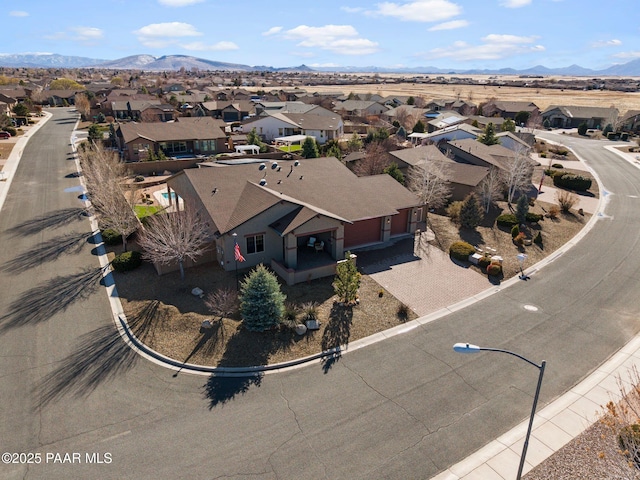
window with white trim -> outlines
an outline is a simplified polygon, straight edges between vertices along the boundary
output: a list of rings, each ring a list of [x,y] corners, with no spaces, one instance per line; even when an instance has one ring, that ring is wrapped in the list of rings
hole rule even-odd
[[[259,253],[264,251],[264,234],[259,234],[245,237],[246,241],[246,250],[247,254]]]

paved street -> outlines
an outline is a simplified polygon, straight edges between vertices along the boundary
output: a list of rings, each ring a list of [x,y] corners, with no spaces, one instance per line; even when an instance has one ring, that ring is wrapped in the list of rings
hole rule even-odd
[[[279,479],[430,479],[528,417],[537,373],[507,356],[484,354],[471,357],[453,353],[452,344],[463,341],[517,351],[530,358],[548,361],[540,408],[585,377],[640,330],[637,290],[640,285],[638,246],[640,186],[638,170],[595,143],[576,141],[575,148],[602,178],[608,198],[606,210],[587,237],[534,276],[469,307],[388,340],[347,354],[330,365],[311,364],[299,369],[254,378],[226,378],[176,374],[134,355],[115,332],[104,289],[98,288],[98,261],[92,254],[89,221],[78,214],[77,180],[68,142],[76,118],[69,110],[55,109],[54,116],[29,142],[0,215],[0,346],[1,352],[0,401],[2,452],[81,453],[82,463],[0,464],[0,478],[41,479],[93,478],[110,479],[242,478]],[[109,454],[110,463],[87,464],[85,454]],[[528,304],[539,307],[536,312],[523,308]]]

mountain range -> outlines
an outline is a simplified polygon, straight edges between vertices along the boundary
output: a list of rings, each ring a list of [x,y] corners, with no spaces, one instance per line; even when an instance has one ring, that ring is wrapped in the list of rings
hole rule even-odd
[[[599,71],[575,65],[559,68],[550,68],[540,65],[520,70],[508,68],[494,70],[484,69],[466,70],[446,69],[430,66],[406,68],[389,68],[373,66],[361,67],[339,67],[311,68],[305,65],[294,67],[277,68],[269,66],[258,66],[221,62],[184,55],[169,55],[158,57],[143,54],[130,56],[114,60],[109,60],[54,54],[0,54],[0,67],[55,68],[99,68],[121,70],[170,71],[182,69],[218,70],[246,72],[253,71],[294,71],[298,72],[307,71],[350,73],[446,74],[522,75],[597,76],[640,76],[640,58],[623,64],[618,64]]]

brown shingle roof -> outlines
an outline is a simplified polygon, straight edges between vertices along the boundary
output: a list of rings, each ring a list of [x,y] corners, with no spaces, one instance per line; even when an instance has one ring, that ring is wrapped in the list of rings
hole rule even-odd
[[[297,204],[304,208],[299,215],[289,220],[293,224],[297,225],[308,220],[311,212],[350,222],[363,219],[398,214],[398,209],[420,205],[419,199],[387,174],[359,178],[334,157],[302,160],[299,166],[292,169],[293,162],[279,161],[280,170],[270,168],[271,162],[265,162],[267,168],[260,172],[258,163],[247,163],[186,170],[176,175],[185,175],[196,191],[220,233],[226,233],[281,201]],[[265,186],[260,186],[259,181],[263,178],[268,182]],[[290,225],[282,228],[289,230]]]
[[[215,139],[226,138],[225,134],[217,127],[208,122],[184,121],[169,123],[170,122],[140,123],[132,122],[120,125],[120,129],[125,142],[128,143],[138,137],[143,137],[155,142],[203,139]]]

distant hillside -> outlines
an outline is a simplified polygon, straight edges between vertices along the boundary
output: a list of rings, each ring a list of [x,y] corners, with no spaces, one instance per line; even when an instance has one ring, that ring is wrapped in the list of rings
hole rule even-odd
[[[640,59],[617,65],[601,70],[594,70],[575,65],[559,68],[550,68],[540,65],[520,70],[509,68],[497,69],[470,69],[466,70],[446,69],[430,66],[406,68],[388,68],[375,66],[357,67],[352,66],[342,67],[313,68],[303,65],[292,67],[251,66],[242,64],[221,62],[184,55],[170,55],[159,57],[142,54],[114,60],[106,60],[51,54],[0,54],[0,66],[11,67],[56,68],[74,68],[89,67],[126,70],[131,69],[153,71],[167,71],[185,69],[237,71],[306,72],[318,71],[325,72],[427,74],[446,74],[469,75],[474,74],[497,75],[592,76],[640,76]]]
[[[39,53],[31,54],[0,54],[0,66],[9,67],[47,68],[71,68],[86,67],[98,63],[106,62],[102,60],[83,57],[71,56],[65,56],[57,54]]]

